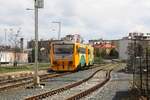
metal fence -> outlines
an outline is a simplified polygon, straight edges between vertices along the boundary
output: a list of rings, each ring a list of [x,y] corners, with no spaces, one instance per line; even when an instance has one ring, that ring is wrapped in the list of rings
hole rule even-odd
[[[148,46],[141,45],[139,48],[136,43],[134,51],[135,53],[134,52],[133,68],[133,86],[135,87],[139,90],[140,94],[145,96],[150,99],[150,49],[149,49],[150,47]],[[142,43],[141,41],[140,43]]]

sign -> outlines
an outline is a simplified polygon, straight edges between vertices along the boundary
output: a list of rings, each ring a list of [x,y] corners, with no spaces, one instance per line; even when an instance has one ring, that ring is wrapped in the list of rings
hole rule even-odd
[[[44,8],[44,0],[35,0],[36,6],[38,8]]]

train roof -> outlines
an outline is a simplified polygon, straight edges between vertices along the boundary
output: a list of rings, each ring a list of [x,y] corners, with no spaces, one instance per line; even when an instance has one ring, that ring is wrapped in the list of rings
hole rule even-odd
[[[92,47],[92,45],[88,44],[81,43],[70,41],[58,40],[60,41],[56,40],[58,41],[53,41],[50,43],[55,44],[78,44],[90,46]]]
[[[52,44],[75,44],[75,42],[69,41],[65,41],[61,40],[59,41],[52,41]]]

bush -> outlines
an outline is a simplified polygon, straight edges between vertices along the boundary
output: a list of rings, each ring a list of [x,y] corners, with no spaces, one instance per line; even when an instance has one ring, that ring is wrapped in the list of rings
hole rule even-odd
[[[98,56],[100,57],[94,57],[94,63],[99,64],[103,62],[103,61],[102,57]]]
[[[113,48],[110,52],[109,56],[114,59],[117,59],[119,57],[119,53],[114,49]]]

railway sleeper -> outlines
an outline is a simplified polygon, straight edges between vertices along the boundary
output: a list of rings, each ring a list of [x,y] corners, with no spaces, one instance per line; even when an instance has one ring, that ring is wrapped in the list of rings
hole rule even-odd
[[[96,85],[95,86],[84,91],[69,98],[66,100],[77,100],[95,91],[100,88],[110,80],[110,72],[112,71],[110,71],[106,73],[107,77],[106,78],[103,82]]]
[[[64,91],[77,86],[87,81],[93,77],[96,73],[102,70],[103,69],[100,69],[98,70],[92,74],[92,75],[87,78],[75,83],[73,83],[64,87],[58,89],[45,93],[38,95],[35,97],[40,97],[41,96],[44,98],[47,98],[45,97],[44,97],[42,95],[49,94],[48,96],[53,96],[51,95],[57,94]],[[33,100],[34,96],[32,97],[26,98],[26,100]]]

